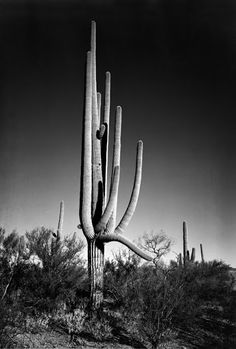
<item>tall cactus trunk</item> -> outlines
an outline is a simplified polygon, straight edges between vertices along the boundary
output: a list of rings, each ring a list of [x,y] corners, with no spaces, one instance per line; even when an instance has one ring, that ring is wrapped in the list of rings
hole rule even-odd
[[[103,302],[103,294],[104,272],[104,243],[94,240],[90,240],[88,243],[88,270],[90,285],[90,300],[91,310],[95,310],[100,308]]]

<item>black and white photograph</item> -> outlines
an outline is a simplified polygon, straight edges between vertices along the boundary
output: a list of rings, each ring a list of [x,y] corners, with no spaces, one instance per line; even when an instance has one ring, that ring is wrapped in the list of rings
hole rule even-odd
[[[0,349],[80,349],[236,349],[236,67],[236,2],[232,0],[0,0],[0,300]]]

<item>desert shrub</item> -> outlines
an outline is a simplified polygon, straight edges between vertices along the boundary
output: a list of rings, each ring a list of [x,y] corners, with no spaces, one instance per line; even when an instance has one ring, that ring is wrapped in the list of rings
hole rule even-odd
[[[145,343],[150,343],[153,349],[175,339],[194,347],[209,348],[227,344],[229,349],[232,341],[229,336],[230,332],[236,332],[232,322],[232,307],[235,302],[232,280],[229,274],[229,266],[219,261],[214,261],[207,263],[190,263],[183,268],[172,262],[169,266],[160,263],[140,265],[130,259],[128,261],[120,258],[119,261],[110,261],[106,266],[105,280],[106,290],[106,295],[112,298],[118,310],[122,315],[126,328]]]
[[[24,262],[25,258],[25,241],[24,237],[19,235],[16,231],[12,231],[8,236],[4,229],[0,227],[0,299],[9,298],[9,292],[20,270],[19,266]]]
[[[56,308],[65,305],[69,307],[75,306],[76,298],[77,300],[80,292],[82,294],[86,287],[86,274],[83,260],[81,256],[84,245],[80,239],[76,239],[75,234],[71,237],[66,237],[56,245],[55,239],[51,237],[53,233],[51,230],[42,227],[26,233],[27,240],[26,245],[28,252],[28,262],[25,266],[17,285],[22,291],[21,301],[24,302],[25,306],[30,307],[36,311],[46,312],[51,312]],[[35,264],[29,261],[31,256],[37,256],[40,262]]]
[[[228,315],[227,309],[232,305],[233,301],[232,284],[229,273],[229,266],[220,261],[212,261],[212,262],[188,265],[187,267],[178,270],[179,277],[184,280],[184,296],[182,301],[177,307],[174,319],[174,324],[179,332],[179,336],[189,343],[196,347],[216,348],[224,345],[224,343],[229,341],[228,332],[233,330],[232,323]]]
[[[24,333],[36,333],[50,329],[52,322],[51,318],[53,313],[59,309],[66,309],[71,310],[86,301],[88,290],[88,282],[83,260],[81,254],[84,246],[81,240],[75,238],[75,235],[65,238],[56,246],[51,230],[42,227],[34,230],[26,234],[26,239],[21,238],[16,232],[6,235],[4,229],[0,229],[0,332],[0,347],[15,347]],[[68,331],[73,332],[74,326],[78,327],[79,319],[78,314],[74,314],[72,319],[70,315],[65,315],[65,325]]]
[[[127,303],[126,299],[128,295],[128,291],[132,292],[129,286],[135,279],[137,275],[138,269],[140,262],[140,258],[134,254],[125,250],[123,250],[116,254],[113,260],[107,260],[105,264],[104,273],[104,293],[106,298],[113,300],[113,304],[117,307],[126,307]]]
[[[30,316],[29,314],[26,315],[25,320],[25,330],[28,334],[28,332],[33,333],[37,333],[42,332],[48,329],[49,328],[50,320],[50,315],[49,315],[45,313],[41,313],[34,316]]]
[[[83,329],[84,323],[87,317],[86,313],[83,309],[79,308],[72,312],[69,312],[62,309],[55,311],[52,315],[51,313],[49,323],[52,328],[59,328],[69,334],[71,339],[72,340],[75,335],[79,335]]]
[[[99,318],[95,315],[94,317],[86,319],[88,320],[84,322],[83,332],[85,333],[91,338],[95,340],[100,342],[105,341],[112,339],[113,335],[112,334],[112,327],[110,324],[109,320],[104,317]]]
[[[52,314],[51,313],[49,323],[52,328],[59,328],[70,335],[70,340],[74,340],[81,336],[97,341],[104,341],[108,340],[112,338],[112,327],[107,316],[100,314],[101,315],[88,313],[82,308],[78,308],[72,312],[68,312],[64,310],[58,310]]]
[[[139,333],[144,341],[150,343],[153,349],[162,343],[164,343],[177,336],[173,324],[173,320],[176,308],[183,298],[183,285],[182,280],[176,279],[169,273],[167,273],[165,268],[162,272],[159,267],[158,271],[151,267],[141,268],[139,277],[133,285],[134,289],[136,289],[131,291],[133,299],[129,301],[133,303],[133,315],[136,319],[136,325]]]
[[[4,299],[0,304],[0,348],[8,349],[9,348],[13,348],[17,347],[18,343],[17,338],[18,335],[24,333],[25,327],[25,318],[24,309],[21,308],[16,304],[9,306]]]

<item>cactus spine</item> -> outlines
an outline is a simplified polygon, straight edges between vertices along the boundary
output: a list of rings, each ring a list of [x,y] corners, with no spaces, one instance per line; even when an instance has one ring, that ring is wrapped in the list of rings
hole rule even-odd
[[[121,234],[124,232],[135,210],[140,190],[142,170],[143,143],[140,140],[137,145],[136,166],[134,184],[130,200],[127,208],[121,220],[117,226],[116,221],[116,213],[120,172],[121,129],[122,113],[121,107],[116,107],[115,130],[113,152],[111,183],[110,190],[108,194],[107,181],[109,130],[111,76],[109,72],[106,73],[104,115],[101,115],[101,95],[97,92],[96,69],[96,23],[92,20],[91,31],[91,47],[87,55],[84,110],[83,121],[81,176],[80,205],[80,215],[81,227],[88,243],[88,270],[90,281],[90,304],[93,310],[101,306],[103,299],[103,280],[104,258],[104,243],[112,241],[118,241],[125,245],[144,259],[151,260],[151,256],[142,250]]]

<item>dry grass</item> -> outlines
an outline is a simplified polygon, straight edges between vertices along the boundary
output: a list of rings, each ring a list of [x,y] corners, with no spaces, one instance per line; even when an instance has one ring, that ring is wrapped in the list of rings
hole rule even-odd
[[[60,349],[75,348],[86,349],[101,348],[122,349],[133,349],[134,347],[117,343],[110,343],[112,342],[102,343],[96,342],[85,340],[87,339],[76,338],[76,340],[71,342],[70,340],[70,336],[63,333],[60,333],[56,331],[52,330],[53,331],[46,331],[39,333],[30,333],[20,334],[15,337],[16,348],[23,349],[44,349],[42,348],[49,349],[53,348]]]
[[[150,349],[150,347],[148,346],[137,347],[137,345],[134,346],[111,342],[102,343],[100,342],[89,341],[83,338],[76,338],[76,340],[72,342],[70,340],[70,336],[64,333],[59,332],[54,330],[46,330],[39,333],[30,333],[18,334],[14,339],[15,344],[13,348],[20,349],[50,349],[54,348],[59,349],[70,349],[74,348],[81,349],[140,349]],[[188,349],[180,345],[176,342],[173,342],[160,346],[160,349]]]

